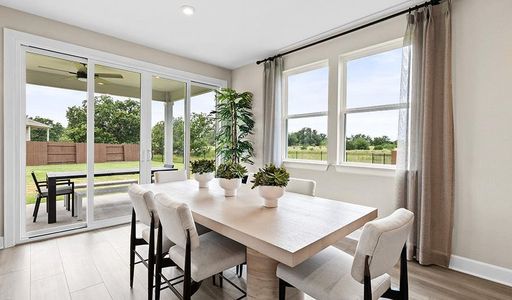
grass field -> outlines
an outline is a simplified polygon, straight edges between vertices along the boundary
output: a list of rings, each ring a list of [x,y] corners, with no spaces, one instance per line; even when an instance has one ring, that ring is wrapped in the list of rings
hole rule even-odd
[[[368,163],[381,164],[391,164],[391,150],[346,150],[346,156],[345,161],[350,162]],[[305,149],[295,146],[293,147],[288,147],[288,158],[293,159],[327,161],[327,147],[322,147],[310,146]]]

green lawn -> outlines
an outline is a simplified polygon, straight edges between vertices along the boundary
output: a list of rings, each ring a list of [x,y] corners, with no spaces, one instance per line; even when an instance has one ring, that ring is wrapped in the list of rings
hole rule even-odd
[[[381,164],[391,164],[391,150],[346,150],[346,156],[345,161],[350,162],[368,163]],[[319,147],[317,146],[310,146],[303,148],[299,146],[294,146],[292,147],[288,147],[288,158],[292,159],[309,160],[316,160],[327,161],[327,148],[324,146]]]

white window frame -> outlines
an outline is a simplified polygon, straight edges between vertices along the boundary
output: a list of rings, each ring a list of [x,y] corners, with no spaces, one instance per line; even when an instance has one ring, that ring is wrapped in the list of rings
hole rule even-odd
[[[347,108],[347,86],[346,82],[347,76],[347,64],[349,61],[404,47],[403,46],[403,39],[401,38],[390,41],[365,48],[340,55],[338,68],[339,72],[338,84],[339,86],[339,114],[340,118],[338,132],[339,149],[338,150],[338,159],[337,170],[342,172],[344,167],[362,167],[380,169],[396,169],[396,165],[390,165],[366,163],[348,162],[345,161],[346,156],[346,118],[347,114],[356,113],[375,112],[400,109],[405,106],[397,102],[396,104],[378,105],[353,108]]]
[[[308,113],[295,114],[289,115],[288,112],[288,78],[291,76],[327,67],[329,70],[329,64],[328,60],[319,61],[283,71],[282,86],[282,118],[281,116],[282,124],[282,139],[281,141],[283,146],[282,157],[282,161],[290,163],[299,162],[303,162],[317,164],[326,165],[329,153],[328,147],[326,153],[326,161],[312,160],[307,160],[288,158],[288,120],[313,117],[327,117],[326,126],[328,127],[329,122],[328,117],[328,111],[329,101],[327,98],[327,110]],[[328,143],[330,138],[327,135]],[[327,84],[329,85],[329,81],[328,79]],[[329,86],[327,88],[329,92]]]

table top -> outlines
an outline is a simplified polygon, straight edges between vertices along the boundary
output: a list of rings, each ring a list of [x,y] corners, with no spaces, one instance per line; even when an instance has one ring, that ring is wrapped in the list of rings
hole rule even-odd
[[[198,188],[198,183],[193,180],[159,184],[146,184],[141,186],[156,193],[166,193],[176,200],[187,203],[191,209],[196,222],[280,262],[293,267],[327,247],[335,243],[362,226],[367,222],[377,217],[377,209],[328,199],[287,192],[279,200],[279,206],[275,208],[264,208],[263,199],[259,195],[257,189],[251,189],[249,185],[242,184],[236,197],[225,197],[223,189],[219,187],[218,180],[214,179],[209,184],[209,188]]]
[[[98,170],[94,172],[95,177],[103,176],[124,175],[134,174],[138,174],[140,170],[139,168],[131,168],[127,169],[120,169],[102,170]],[[85,178],[87,175],[87,170],[82,171],[62,172],[47,172],[47,178],[64,179],[81,178]],[[163,167],[153,167],[151,170],[152,173],[160,171],[167,171],[176,170],[175,168]]]

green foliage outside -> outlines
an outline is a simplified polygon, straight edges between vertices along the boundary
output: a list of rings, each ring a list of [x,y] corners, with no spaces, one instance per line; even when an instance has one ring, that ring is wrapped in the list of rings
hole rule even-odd
[[[54,122],[53,120],[46,118],[37,116],[35,117],[28,117],[33,120],[50,126],[49,131],[49,141],[60,141],[62,137],[64,132],[64,128],[62,124],[58,122]],[[47,130],[43,129],[31,128],[31,141],[47,141]]]
[[[284,187],[288,184],[290,176],[285,167],[277,167],[273,164],[267,164],[264,168],[260,168],[258,172],[254,176],[254,180],[250,181],[253,183],[252,189],[258,186],[273,186]]]

